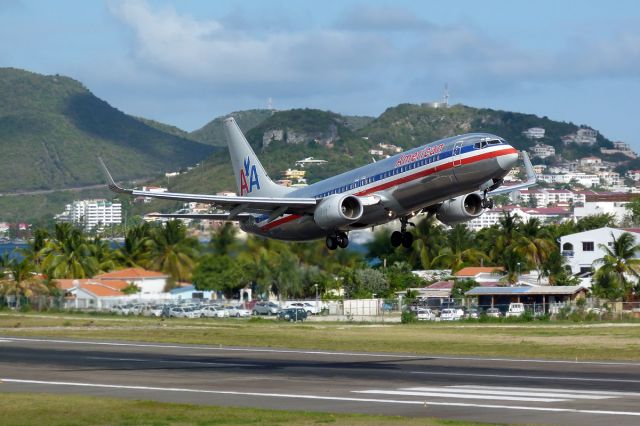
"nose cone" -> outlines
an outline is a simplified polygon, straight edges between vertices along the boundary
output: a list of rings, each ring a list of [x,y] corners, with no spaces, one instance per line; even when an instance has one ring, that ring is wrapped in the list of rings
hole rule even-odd
[[[497,157],[497,161],[500,168],[506,171],[510,171],[515,165],[518,159],[518,154],[514,152],[510,153],[506,153]]]

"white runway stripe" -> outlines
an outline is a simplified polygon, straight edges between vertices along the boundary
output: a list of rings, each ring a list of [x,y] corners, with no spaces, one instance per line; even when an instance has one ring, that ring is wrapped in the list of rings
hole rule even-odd
[[[86,357],[86,359],[103,360],[115,361],[122,362],[140,362],[168,364],[188,364],[208,366],[233,367],[256,367],[259,365],[253,364],[225,363],[223,362],[215,362],[179,360],[158,360],[148,359],[126,358],[100,357]]]
[[[471,385],[454,385],[448,387],[453,388],[476,389],[480,390],[491,389],[499,389],[507,391],[515,391],[528,390],[536,392],[565,392],[577,394],[594,395],[604,395],[614,397],[633,396],[640,397],[640,393],[634,392],[603,391],[597,390],[586,390],[566,389],[552,388],[526,387],[499,387],[493,386]]]
[[[640,383],[640,380],[624,379],[589,378],[585,377],[573,377],[551,376],[523,375],[510,375],[494,374],[472,373],[437,372],[423,371],[411,371],[412,374],[428,375],[447,376],[481,377],[500,378],[539,379],[553,381],[572,381],[595,382],[627,383]]]
[[[444,398],[484,400],[512,401],[529,402],[559,402],[566,401],[569,399],[557,398],[527,397],[522,397],[503,395],[490,395],[448,392],[443,390],[433,391],[423,391],[410,389],[412,390],[375,390],[353,391],[353,393],[366,394],[388,395],[403,396],[410,396],[431,397]]]
[[[593,394],[584,394],[569,391],[563,392],[555,390],[550,390],[542,391],[534,389],[524,388],[516,388],[506,389],[499,387],[467,388],[464,386],[449,386],[447,387],[424,387],[404,388],[399,390],[417,391],[420,392],[435,392],[454,393],[484,395],[499,395],[512,396],[535,397],[574,399],[588,399],[595,400],[612,398],[614,396]]]

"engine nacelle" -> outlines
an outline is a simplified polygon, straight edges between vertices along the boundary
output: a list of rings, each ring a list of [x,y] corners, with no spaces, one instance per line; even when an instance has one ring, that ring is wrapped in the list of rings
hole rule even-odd
[[[314,222],[324,230],[333,230],[348,225],[357,221],[362,217],[363,211],[363,205],[358,197],[351,195],[346,195],[336,194],[322,200],[314,212]]]
[[[471,193],[466,195],[457,197],[453,199],[445,201],[438,209],[436,213],[437,219],[443,223],[450,226],[460,223],[466,222],[481,215],[485,209],[482,206],[482,196],[478,193]]]

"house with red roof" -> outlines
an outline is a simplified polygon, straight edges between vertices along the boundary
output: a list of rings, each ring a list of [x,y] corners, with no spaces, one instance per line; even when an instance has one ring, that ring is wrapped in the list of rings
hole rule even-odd
[[[96,279],[106,283],[117,281],[123,281],[127,283],[132,283],[139,287],[141,294],[154,294],[163,293],[166,287],[169,276],[160,272],[152,271],[137,267],[134,267],[101,274],[94,277]]]

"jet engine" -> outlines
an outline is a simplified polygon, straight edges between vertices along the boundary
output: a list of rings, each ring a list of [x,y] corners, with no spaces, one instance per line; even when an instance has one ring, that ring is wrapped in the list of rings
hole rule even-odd
[[[466,195],[457,197],[446,201],[439,207],[436,213],[437,219],[443,223],[450,226],[467,221],[479,216],[483,213],[484,209],[482,206],[482,196],[478,193],[471,193]]]
[[[357,221],[362,217],[363,211],[363,205],[358,197],[351,195],[346,195],[336,194],[322,200],[314,212],[314,221],[320,227],[325,230],[333,230],[348,225]]]

